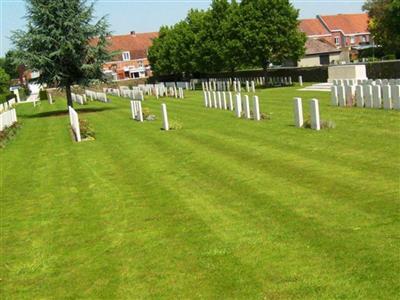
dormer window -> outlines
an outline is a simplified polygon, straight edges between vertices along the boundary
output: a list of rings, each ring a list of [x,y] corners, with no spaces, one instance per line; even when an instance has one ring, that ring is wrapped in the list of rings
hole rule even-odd
[[[339,39],[339,37],[335,37],[335,45],[339,45],[340,44]]]
[[[128,51],[126,51],[122,53],[123,62],[124,61],[129,61],[130,59],[130,52]]]
[[[355,38],[353,35],[350,39],[350,43],[353,44],[355,43]]]

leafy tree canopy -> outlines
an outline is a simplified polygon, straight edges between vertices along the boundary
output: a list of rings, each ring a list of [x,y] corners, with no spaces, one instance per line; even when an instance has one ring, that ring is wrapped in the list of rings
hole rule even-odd
[[[20,30],[13,33],[12,40],[18,53],[18,63],[26,65],[28,69],[40,71],[39,83],[47,83],[66,88],[68,105],[72,106],[70,90],[72,84],[87,84],[94,79],[104,79],[102,71],[102,65],[111,58],[111,54],[106,51],[107,45],[108,25],[104,17],[95,22],[93,16],[94,4],[87,4],[87,0],[27,0],[27,27],[25,31]]]
[[[400,59],[400,0],[367,0],[363,7],[364,10],[368,12],[370,18],[369,29],[373,36],[375,43],[382,46],[387,54],[395,54]]]
[[[287,59],[297,60],[304,55],[305,35],[298,30],[298,11],[292,6],[288,0],[244,0],[239,3],[234,0],[213,0],[208,10],[190,10],[186,19],[171,27],[161,27],[159,38],[155,40],[153,45],[150,49],[149,59],[155,74],[177,74],[231,71],[245,67],[261,67],[265,68],[272,62],[281,62]]]

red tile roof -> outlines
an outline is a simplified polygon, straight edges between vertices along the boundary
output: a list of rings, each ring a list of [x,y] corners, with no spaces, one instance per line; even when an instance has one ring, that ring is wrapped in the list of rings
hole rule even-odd
[[[131,60],[135,59],[146,58],[147,56],[147,52],[148,48],[152,45],[152,40],[158,36],[158,32],[151,32],[147,33],[141,33],[122,35],[114,35],[107,38],[110,44],[108,47],[108,51],[129,51],[130,53]],[[92,41],[96,43],[96,40]]]
[[[300,20],[300,24],[299,26],[301,31],[305,33],[308,36],[321,35],[330,34],[330,33],[320,21],[321,20],[315,19],[303,19],[305,20]]]
[[[330,43],[321,37],[320,39],[307,39],[306,44],[306,55],[310,55],[315,54],[324,53],[341,52],[341,50],[336,48],[336,46]]]
[[[368,14],[364,13],[360,14],[343,14],[327,16],[319,16],[321,19],[329,29],[330,31],[339,30],[343,31],[345,35],[350,34],[366,33],[370,31],[368,31],[368,25],[369,19]]]

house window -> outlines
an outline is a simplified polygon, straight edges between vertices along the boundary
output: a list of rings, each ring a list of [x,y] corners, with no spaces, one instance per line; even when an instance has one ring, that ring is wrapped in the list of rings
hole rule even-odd
[[[138,65],[139,67],[143,67],[144,65],[144,63],[141,59],[139,62],[138,60]]]
[[[129,61],[130,59],[130,52],[128,51],[124,52],[122,54],[123,61]]]
[[[335,37],[335,45],[339,45],[339,37]]]
[[[350,43],[353,44],[355,43],[355,38],[353,35],[350,39]]]

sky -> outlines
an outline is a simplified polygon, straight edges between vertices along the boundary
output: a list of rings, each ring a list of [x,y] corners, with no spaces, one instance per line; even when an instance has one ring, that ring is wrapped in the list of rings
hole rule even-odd
[[[158,31],[161,25],[172,25],[180,20],[185,18],[187,11],[193,8],[205,9],[210,5],[211,0],[97,0],[96,7],[96,16],[100,17],[107,14],[112,34],[126,34],[131,31],[142,32]],[[26,21],[24,18],[25,12],[25,1],[19,0],[0,0],[0,57],[4,56],[7,51],[12,48],[12,44],[9,38],[13,30],[24,29]],[[300,18],[313,18],[319,14],[358,13],[362,11],[363,0],[291,0],[295,7],[300,10]]]

